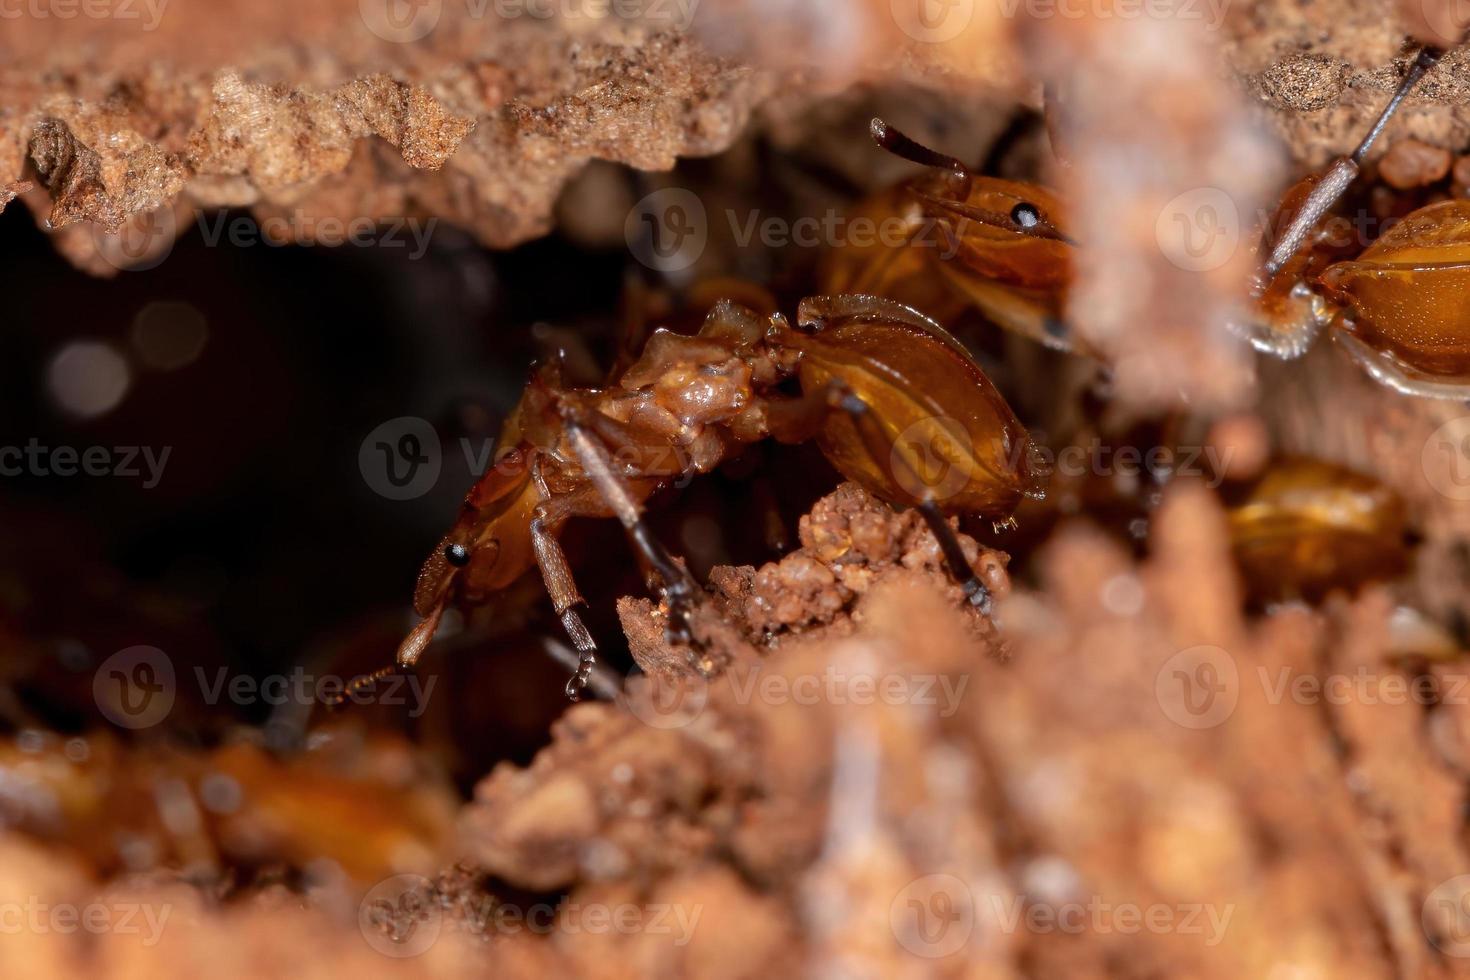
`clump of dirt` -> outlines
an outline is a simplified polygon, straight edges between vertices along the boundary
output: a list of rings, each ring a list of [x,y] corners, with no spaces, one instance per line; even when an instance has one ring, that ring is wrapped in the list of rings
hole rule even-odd
[[[507,766],[487,777],[462,823],[468,855],[499,878],[524,887],[570,889],[572,901],[631,884],[644,896],[690,867],[728,867],[750,904],[781,903],[783,920],[801,923],[803,963],[881,972],[932,950],[902,925],[906,897],[921,893],[974,911],[973,930],[943,961],[951,969],[1112,974],[1108,964],[1125,949],[1171,975],[1248,976],[1292,948],[1304,968],[1330,975],[1424,975],[1459,967],[1423,940],[1445,941],[1433,901],[1466,861],[1461,833],[1464,706],[1389,694],[1412,680],[1442,694],[1466,681],[1463,667],[1396,665],[1387,660],[1389,603],[1381,592],[1244,622],[1221,514],[1210,494],[1180,485],[1159,514],[1149,560],[1137,565],[1099,533],[1074,525],[1045,549],[1042,593],[1019,593],[1002,603],[998,633],[961,603],[911,523],[847,486],[819,504],[803,527],[802,548],[777,564],[732,573],[737,583],[796,581],[808,599],[772,608],[757,585],[733,591],[729,608],[747,636],[775,636],[750,664],[736,658],[717,678],[634,681],[624,704],[579,706],[559,725],[553,745],[526,771]],[[994,914],[1009,907],[1032,910],[1074,905],[1111,909],[1076,931],[1004,926]],[[1122,937],[1109,917],[1130,904],[1199,921]],[[784,962],[789,936],[761,929],[737,945],[752,970]],[[1362,682],[1313,699],[1301,690],[1355,676]],[[798,704],[802,681],[821,678],[836,686]],[[898,695],[857,697],[861,677]],[[851,594],[838,585],[832,562],[847,563]]]
[[[268,887],[216,907],[181,886],[142,882],[119,894],[188,911],[189,928],[165,929],[144,956],[157,976],[186,975],[204,948],[237,950],[236,976],[255,976],[310,928],[312,957],[375,969],[403,954],[402,976],[542,975],[547,968],[594,976],[925,975],[1133,975],[1123,961],[1166,975],[1257,976],[1286,955],[1307,973],[1371,977],[1464,975],[1454,922],[1467,858],[1461,831],[1470,749],[1465,666],[1391,659],[1388,594],[1376,590],[1245,621],[1221,508],[1211,493],[1183,482],[1170,489],[1142,562],[1085,522],[1067,525],[1041,552],[1039,591],[1007,589],[1003,555],[965,544],[1001,598],[997,624],[984,620],[945,576],[926,530],[848,485],[821,501],[803,523],[800,549],[766,567],[725,569],[712,577],[711,600],[729,620],[725,660],[703,675],[664,650],[656,608],[629,602],[622,611],[650,669],[615,702],[574,705],[554,727],[552,743],[526,768],[503,763],[484,779],[459,817],[458,863],[433,878],[397,875],[363,893],[321,883],[293,903]],[[87,894],[73,871],[38,866],[33,852],[17,844],[4,886],[55,897]],[[111,940],[68,962],[106,976],[140,953]],[[41,934],[5,947],[6,965],[37,967],[60,949]]]
[[[1413,139],[1403,139],[1392,144],[1379,163],[1379,172],[1384,181],[1394,188],[1405,190],[1431,185],[1441,180],[1450,172],[1453,156],[1449,151],[1441,147],[1434,147]]]
[[[105,58],[86,74],[28,74],[22,66],[7,69],[7,95],[0,99],[0,184],[29,175],[39,187],[23,198],[54,233],[64,254],[92,273],[108,276],[165,248],[200,208],[250,207],[263,217],[289,210],[291,235],[306,242],[347,221],[439,215],[471,231],[487,245],[505,247],[548,232],[559,190],[593,158],[650,170],[669,169],[679,156],[712,154],[732,143],[755,105],[772,92],[774,78],[710,54],[683,34],[619,24],[588,37],[524,18],[495,26],[472,24],[476,44],[444,28],[436,36],[437,59],[425,59],[419,47],[382,45],[371,58],[342,41],[335,43],[337,84],[323,84],[321,62],[282,68],[267,48],[236,52],[245,68],[165,68]],[[339,28],[354,40],[365,31],[354,12]]]
[[[624,598],[619,604],[619,614],[635,660],[645,672],[657,675],[676,675],[736,662],[748,665],[794,636],[846,635],[861,623],[860,602],[875,583],[900,573],[939,590],[958,603],[963,593],[946,571],[938,543],[915,511],[898,513],[852,484],[844,484],[813,507],[798,523],[799,549],[764,567],[716,568],[711,575],[712,594],[695,618],[706,640],[703,650],[669,646],[664,638],[666,612],[647,599]],[[1011,586],[1005,570],[1009,557],[1002,552],[981,548],[970,536],[959,535],[966,556],[994,596],[1008,595]],[[988,621],[975,614],[976,629],[988,629]]]

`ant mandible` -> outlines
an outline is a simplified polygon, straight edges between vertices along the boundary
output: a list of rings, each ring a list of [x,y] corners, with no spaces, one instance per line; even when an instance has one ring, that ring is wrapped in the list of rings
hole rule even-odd
[[[397,670],[415,666],[450,603],[479,604],[536,566],[580,660],[566,695],[578,700],[596,663],[597,648],[577,609],[584,603],[557,538],[570,517],[617,517],[663,596],[669,641],[698,649],[690,618],[704,590],[651,532],[643,517],[643,504],[660,486],[688,473],[706,473],[746,445],[770,438],[787,444],[814,440],[841,475],[894,505],[915,507],[936,538],[948,569],[980,612],[991,613],[991,595],[968,562],[946,514],[972,513],[1007,522],[1024,496],[1042,496],[1040,459],[1028,433],[968,351],[940,325],[912,308],[884,298],[853,294],[807,298],[799,304],[795,329],[779,312],[765,318],[728,300],[717,302],[695,337],[660,328],[650,336],[639,358],[600,388],[563,387],[554,361],[536,372],[501,431],[501,447],[514,447],[470,489],[455,525],[422,565],[415,593],[414,607],[423,618],[398,648]],[[395,668],[386,668],[355,683],[370,684]],[[794,380],[801,394],[778,391]]]

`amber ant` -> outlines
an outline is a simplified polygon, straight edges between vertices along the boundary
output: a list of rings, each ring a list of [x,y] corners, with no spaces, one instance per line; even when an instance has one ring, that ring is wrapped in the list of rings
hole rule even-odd
[[[1306,177],[1286,194],[1278,210],[1277,224],[1285,227],[1272,243],[1253,288],[1262,322],[1247,332],[1254,347],[1287,359],[1305,352],[1322,328],[1331,326],[1333,338],[1376,380],[1407,394],[1464,399],[1470,391],[1470,200],[1447,200],[1417,209],[1383,234],[1352,261],[1331,261],[1323,219],[1361,173],[1363,160],[1407,95],[1444,54],[1437,48],[1422,48],[1390,102],[1354,152],[1337,160],[1321,174]]]
[[[1442,376],[1470,368],[1470,319],[1470,201],[1448,201],[1418,210],[1352,262],[1324,262],[1323,220],[1361,171],[1363,160],[1405,98],[1443,54],[1435,48],[1420,51],[1390,101],[1353,153],[1303,181],[1285,195],[1274,226],[1283,229],[1273,243],[1262,242],[1266,258],[1253,288],[1265,325],[1249,332],[1256,348],[1286,359],[1305,352],[1319,327],[1336,317],[1338,338],[1374,377],[1404,391],[1464,397],[1466,392]],[[970,306],[999,326],[1031,337],[1054,349],[1097,355],[1068,337],[1062,317],[1076,243],[1066,232],[1066,214],[1057,198],[1041,186],[975,175],[961,162],[920,144],[876,118],[870,132],[880,148],[930,169],[858,206],[863,212],[905,216],[914,229],[933,221],[953,244],[957,261],[945,261],[943,250],[918,247],[833,251],[823,269],[825,287],[860,288],[926,302],[953,315]],[[1252,594],[1271,597],[1319,597],[1330,588],[1393,575],[1405,567],[1406,516],[1403,503],[1391,490],[1368,477],[1316,460],[1291,459],[1274,462],[1229,510],[1232,547]],[[1409,373],[1413,366],[1439,369],[1438,389]],[[1414,289],[1412,299],[1395,291]]]
[[[660,486],[687,473],[706,473],[747,445],[768,439],[791,444],[814,440],[839,473],[892,504],[917,508],[938,542],[947,567],[976,608],[989,615],[991,595],[969,564],[946,514],[975,513],[1005,523],[1024,496],[1041,496],[1038,461],[1029,435],[968,351],[939,324],[908,306],[869,295],[809,297],[799,304],[795,328],[779,312],[763,317],[729,300],[717,302],[694,337],[659,328],[648,338],[639,358],[598,388],[563,386],[556,361],[538,369],[503,427],[501,445],[514,448],[471,487],[455,525],[421,568],[413,605],[423,618],[398,648],[398,669],[414,667],[451,603],[481,603],[536,566],[580,661],[565,693],[580,698],[596,663],[597,647],[578,610],[583,601],[558,539],[567,520],[578,517],[617,517],[662,596],[669,642],[699,649],[691,618],[705,591],[647,527],[642,506]],[[358,680],[361,686],[383,677],[391,668]]]
[[[1069,232],[1065,208],[1055,193],[1039,185],[977,175],[958,160],[918,143],[881,119],[872,119],[869,132],[879,147],[932,170],[880,193],[858,206],[859,213],[875,219],[902,220],[910,239],[894,246],[846,247],[829,252],[819,273],[823,290],[871,293],[903,301],[947,320],[971,305],[997,326],[1028,336],[1055,350],[1091,352],[1068,335],[1064,320],[1066,290],[1071,280],[1077,243]],[[936,229],[945,248],[913,240],[931,228]]]
[[[1290,457],[1273,461],[1255,481],[1227,495],[1227,518],[1232,551],[1250,596],[1266,602],[1297,598],[1317,600],[1336,587],[1350,590],[1368,581],[1393,578],[1408,567],[1408,511],[1401,497],[1376,479],[1329,462],[1308,458]]]
[[[1286,359],[1304,354],[1324,327],[1375,380],[1408,394],[1464,399],[1470,391],[1470,200],[1445,200],[1416,210],[1349,261],[1333,261],[1323,221],[1361,173],[1363,161],[1409,94],[1444,55],[1442,48],[1421,48],[1386,107],[1354,151],[1298,183],[1283,198],[1271,227],[1283,229],[1273,238],[1265,229],[1261,249],[1266,258],[1251,284],[1255,321],[1238,328],[1258,350]],[[1097,356],[1065,329],[1064,304],[1076,244],[1065,232],[1065,216],[1058,198],[1041,186],[974,175],[961,162],[915,142],[876,118],[871,133],[880,147],[932,170],[879,195],[859,208],[934,221],[959,248],[954,261],[945,261],[933,249],[840,250],[829,256],[823,287],[857,289],[900,298],[928,299],[934,311],[970,304],[994,323],[1056,348]],[[935,298],[935,279],[947,295]]]

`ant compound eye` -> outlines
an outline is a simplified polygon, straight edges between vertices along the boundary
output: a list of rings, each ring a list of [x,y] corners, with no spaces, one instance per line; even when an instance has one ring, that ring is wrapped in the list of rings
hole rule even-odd
[[[449,564],[456,567],[464,567],[469,563],[471,555],[469,549],[462,544],[456,543],[451,543],[444,548],[444,557]]]
[[[1014,206],[1010,213],[1011,220],[1023,230],[1030,230],[1040,224],[1040,213],[1034,205],[1024,201]]]

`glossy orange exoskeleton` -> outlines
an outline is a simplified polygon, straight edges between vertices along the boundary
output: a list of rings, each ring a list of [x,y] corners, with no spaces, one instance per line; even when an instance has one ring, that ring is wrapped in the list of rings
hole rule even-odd
[[[1263,263],[1252,284],[1253,310],[1249,323],[1233,325],[1259,350],[1284,359],[1307,351],[1323,328],[1376,380],[1408,394],[1449,398],[1470,398],[1470,200],[1441,201],[1416,210],[1354,256],[1343,257],[1326,246],[1325,219],[1362,171],[1362,162],[1405,98],[1444,54],[1439,48],[1421,49],[1393,97],[1356,150],[1288,190],[1262,240]],[[956,310],[957,294],[993,322],[1059,349],[1095,354],[1064,326],[1064,305],[1075,243],[1063,232],[1065,217],[1055,195],[1039,186],[970,175],[962,163],[913,142],[879,120],[873,120],[873,137],[886,149],[933,168],[933,172],[879,195],[859,208],[874,214],[907,214],[937,222],[943,241],[959,244],[948,257],[938,249],[839,249],[828,258],[824,271],[826,288],[860,288],[883,295],[919,298],[935,294],[938,279],[950,292],[931,301],[934,311]]]
[[[398,662],[405,669],[417,661],[450,603],[476,604],[537,567],[581,661],[566,690],[575,699],[587,685],[597,649],[576,608],[582,601],[557,538],[566,521],[575,516],[617,517],[661,589],[671,642],[698,647],[689,616],[704,591],[650,532],[642,517],[643,504],[660,486],[686,474],[706,473],[745,445],[768,439],[794,443],[814,439],[837,470],[886,502],[918,508],[941,546],[946,564],[977,608],[989,611],[989,594],[968,562],[945,513],[968,512],[1005,522],[1025,495],[1041,494],[1038,462],[1029,435],[965,348],[938,324],[907,306],[870,296],[843,295],[803,299],[794,328],[778,313],[763,317],[730,301],[718,302],[694,337],[659,329],[650,336],[638,359],[600,388],[562,387],[554,365],[538,372],[502,428],[502,457],[470,490],[456,524],[422,566],[414,606],[424,619],[400,646]]]
[[[1067,288],[1072,278],[1076,243],[1070,235],[1065,205],[1055,193],[1040,185],[973,174],[961,161],[922,146],[878,118],[870,123],[873,140],[890,152],[933,169],[860,202],[854,217],[871,219],[878,227],[895,220],[906,230],[904,235],[863,246],[849,244],[827,253],[818,275],[825,291],[871,293],[904,302],[944,320],[971,306],[995,324],[1061,350],[1087,349],[1069,335],[1064,319]]]
[[[1408,566],[1407,509],[1402,499],[1388,487],[1370,477],[1321,460],[1294,457],[1274,461],[1257,479],[1233,496],[1227,513],[1232,550],[1250,595],[1262,601],[1298,598],[1316,601],[1335,588],[1352,589],[1368,581],[1394,578]]]
[[[1470,201],[1449,199],[1420,208],[1382,234],[1355,257],[1333,255],[1324,221],[1362,170],[1362,162],[1398,107],[1444,52],[1428,47],[1419,53],[1389,104],[1354,152],[1300,182],[1285,195],[1272,225],[1281,232],[1262,242],[1266,258],[1254,284],[1256,316],[1244,331],[1258,349],[1287,359],[1305,353],[1323,327],[1376,380],[1410,395],[1464,399],[1470,395]]]

